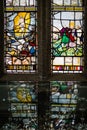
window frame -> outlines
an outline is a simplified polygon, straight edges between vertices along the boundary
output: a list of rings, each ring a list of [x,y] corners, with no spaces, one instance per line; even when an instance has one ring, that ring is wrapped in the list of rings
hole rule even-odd
[[[84,1],[84,38],[84,63],[84,72],[80,74],[78,72],[78,74],[56,73],[57,74],[51,73],[51,0],[47,1],[48,0],[38,0],[37,17],[37,23],[38,41],[38,73],[32,74],[5,74],[4,71],[4,34],[4,24],[1,23],[4,23],[4,1],[6,0],[2,0],[0,4],[0,17],[1,15],[0,23],[0,82],[13,81],[34,81],[38,82],[38,120],[39,128],[43,129],[43,126],[41,126],[42,123],[44,126],[44,123],[46,119],[44,117],[41,121],[41,115],[44,116],[41,112],[42,112],[41,110],[48,105],[48,107],[47,109],[49,113],[49,106],[50,88],[50,81],[78,81],[83,82],[87,81],[87,52],[86,54],[87,46],[87,36],[86,38],[87,32],[87,25],[86,27],[87,19],[87,1],[85,0]],[[44,93],[46,95],[45,99],[41,100],[42,97],[44,97]],[[44,111],[46,112],[46,108]]]

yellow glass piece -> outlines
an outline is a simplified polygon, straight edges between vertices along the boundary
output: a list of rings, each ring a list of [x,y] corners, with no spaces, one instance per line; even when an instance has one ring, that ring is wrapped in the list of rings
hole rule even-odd
[[[74,21],[70,21],[70,28],[73,29],[75,25]]]
[[[14,68],[14,66],[10,65],[9,68],[11,70],[15,69]]]
[[[6,7],[6,11],[13,11],[15,9],[12,7]]]
[[[67,94],[67,99],[70,99],[71,98],[71,94]]]
[[[20,88],[17,90],[17,98],[22,102],[31,102],[32,100],[32,98],[29,92],[26,91],[26,89]]]
[[[18,13],[18,14],[14,19],[14,28],[15,36],[17,37],[21,37],[25,35],[28,31],[28,29],[30,22],[30,13],[22,12]]]

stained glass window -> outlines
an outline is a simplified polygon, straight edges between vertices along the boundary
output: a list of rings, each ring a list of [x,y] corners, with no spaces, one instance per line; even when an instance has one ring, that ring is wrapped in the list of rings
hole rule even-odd
[[[82,73],[84,69],[83,60],[83,56],[84,52],[83,51],[84,43],[83,34],[84,36],[83,25],[83,13],[82,0],[53,0],[52,3],[52,8],[51,23],[52,27],[51,32],[51,56],[52,72],[55,73]]]
[[[76,110],[76,106],[78,99],[78,93],[79,93],[78,89],[79,83],[70,81],[64,82],[66,81],[52,81],[50,85],[51,96],[50,97],[51,105],[50,109],[51,113],[50,112],[51,118],[51,130],[52,130],[54,126],[53,126],[55,121],[58,119],[59,121],[63,121],[62,122],[60,126],[62,127],[63,125],[65,129],[66,128],[68,127],[65,127],[65,125],[75,123],[74,116]]]
[[[24,129],[37,130],[38,124],[37,107],[38,99],[37,101],[38,90],[37,83],[35,82],[31,82],[17,81],[19,82],[15,81],[11,81],[13,82],[7,82],[6,86],[5,84],[4,86],[8,88],[8,103],[9,101],[8,109],[8,113],[10,113],[7,123],[8,124],[4,124],[3,126],[4,130],[6,125],[7,127],[7,129],[19,129],[23,130]]]
[[[8,73],[32,73],[37,71],[37,21],[37,7],[36,0],[6,0],[6,6],[4,16],[4,30],[5,34],[4,49],[4,54],[5,60],[4,58],[5,66],[5,72]]]

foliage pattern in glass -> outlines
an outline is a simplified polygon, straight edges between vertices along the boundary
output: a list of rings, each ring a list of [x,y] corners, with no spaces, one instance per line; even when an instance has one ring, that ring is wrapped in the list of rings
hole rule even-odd
[[[68,0],[64,1],[63,0],[58,4],[56,0],[54,0],[52,4],[52,19],[51,17],[52,31],[51,47],[52,59],[52,69],[55,74],[55,72],[60,73],[82,73],[83,69],[83,41],[84,43],[83,34],[84,36],[83,29],[83,11],[82,6],[81,8],[82,2],[80,1],[78,1],[77,4],[73,5],[73,1],[69,2]],[[64,2],[66,3],[68,4],[64,4]],[[73,6],[70,6],[71,5]]]

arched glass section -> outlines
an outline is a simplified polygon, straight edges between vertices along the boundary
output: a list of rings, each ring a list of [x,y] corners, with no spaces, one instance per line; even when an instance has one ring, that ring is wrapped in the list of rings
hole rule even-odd
[[[4,32],[5,36],[4,37],[5,41],[4,39],[4,69],[5,73],[33,73],[37,72],[37,50],[38,46],[37,41],[37,4],[36,0],[6,0],[4,14]]]
[[[52,12],[51,10],[52,15],[51,16],[51,27],[52,25],[51,34],[51,63],[52,69],[51,69],[53,73],[82,73],[84,69],[84,65],[83,61],[84,51],[83,52],[84,46],[84,40],[83,19],[83,10],[82,1],[80,0],[53,0],[51,6],[52,4],[51,8]]]

